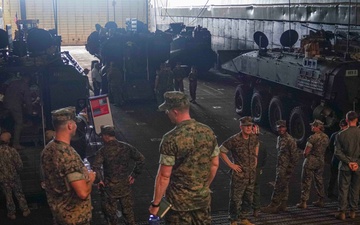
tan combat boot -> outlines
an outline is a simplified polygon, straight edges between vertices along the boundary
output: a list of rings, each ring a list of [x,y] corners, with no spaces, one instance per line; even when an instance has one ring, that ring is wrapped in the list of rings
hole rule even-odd
[[[324,207],[324,203],[323,199],[318,199],[317,201],[313,202],[312,201],[313,206],[318,207],[322,207],[320,208]]]
[[[29,216],[31,212],[30,209],[25,210],[23,212],[23,216],[25,217]]]
[[[279,205],[275,205],[275,204],[271,202],[268,206],[261,208],[261,212],[274,214],[279,212]]]
[[[344,212],[337,212],[339,213],[335,214],[335,218],[340,220],[344,220],[343,221],[347,218],[346,217]]]
[[[253,211],[253,215],[254,217],[258,217],[259,215],[259,211],[261,210],[257,209],[254,209]]]
[[[356,217],[356,212],[355,211],[351,211],[349,212],[349,216],[351,219],[355,219]]]
[[[232,221],[231,220],[230,225],[237,225],[237,221]]]
[[[279,207],[278,208],[279,211],[287,211],[287,201],[282,201]]]
[[[306,209],[307,208],[307,204],[306,201],[301,200],[300,203],[296,204],[296,207],[299,208]]]
[[[243,225],[256,225],[252,223],[247,219],[242,219],[240,223],[238,224]]]

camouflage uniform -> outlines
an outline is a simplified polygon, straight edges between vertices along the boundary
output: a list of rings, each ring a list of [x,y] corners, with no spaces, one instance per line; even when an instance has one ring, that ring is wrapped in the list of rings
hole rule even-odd
[[[19,153],[13,148],[8,146],[7,143],[0,143],[0,186],[5,196],[8,216],[15,215],[16,211],[16,207],[13,200],[12,194],[14,194],[18,201],[20,209],[24,212],[29,210],[25,197],[23,193],[19,174],[17,173],[22,170],[23,166]]]
[[[286,132],[283,136],[278,136],[277,141],[276,147],[278,152],[277,159],[276,172],[275,185],[271,200],[273,204],[278,205],[283,202],[287,202],[289,193],[289,181],[292,175],[298,160],[297,144],[294,138]]]
[[[166,197],[173,206],[165,217],[166,223],[171,225],[186,224],[202,224],[211,225],[210,204],[211,199],[210,190],[207,183],[211,172],[212,160],[219,155],[219,150],[215,134],[209,127],[192,119],[188,119],[178,123],[175,128],[164,135],[160,144],[160,159],[159,164],[167,166],[171,166],[172,168],[169,184],[166,191]],[[190,103],[185,94],[181,92],[173,91],[164,93],[165,102],[159,106],[159,110],[163,111],[175,108],[188,107]]]
[[[69,144],[56,140],[51,140],[45,147],[41,155],[41,164],[44,181],[47,200],[55,220],[58,225],[89,225],[91,220],[92,215],[91,211],[92,209],[90,196],[84,200],[79,198],[75,191],[71,187],[71,182],[79,180],[89,180],[88,172],[77,152]],[[52,112],[52,116],[53,120],[76,120],[74,107],[67,107],[69,108],[60,109]]]
[[[309,137],[305,147],[312,148],[303,163],[302,174],[302,182],[301,201],[306,202],[309,198],[310,190],[313,176],[315,180],[315,185],[317,193],[319,199],[324,199],[325,195],[324,190],[323,176],[325,161],[324,163],[325,152],[329,143],[329,137],[322,131],[315,133]],[[322,121],[315,120],[311,125],[315,126],[322,125]]]
[[[240,165],[242,169],[241,173],[232,172],[230,187],[229,219],[232,221],[242,220],[247,218],[247,214],[250,210],[253,199],[254,186],[256,175],[256,171],[255,162],[257,157],[255,149],[259,146],[259,140],[256,134],[250,134],[249,139],[244,139],[241,132],[234,135],[223,142],[220,148],[221,152],[226,154],[230,152],[233,159],[234,164]]]
[[[173,69],[174,79],[175,91],[179,91],[184,92],[184,88],[183,79],[186,75],[185,74],[185,70],[179,66],[178,65]]]
[[[124,80],[123,82],[124,77],[123,75],[123,71],[120,70],[119,65],[116,64],[112,62],[110,67],[108,71],[108,77],[107,77],[109,88],[110,93],[112,96],[113,101],[115,105],[120,106],[124,104],[124,99],[125,101],[124,94],[123,86]]]
[[[167,81],[167,91],[174,91],[174,73],[172,72],[170,67],[168,66],[170,65],[167,65],[164,72],[166,73],[168,78]]]
[[[156,96],[158,104],[161,104],[164,100],[164,93],[167,91],[168,87],[168,83],[169,77],[164,68],[163,69],[164,65],[160,66],[162,67],[160,71],[159,70],[156,76],[157,83],[155,87]]]
[[[258,159],[256,170],[256,177],[255,181],[254,186],[253,200],[252,207],[254,211],[259,210],[261,205],[261,197],[260,199],[261,193],[261,189],[260,191],[261,183],[261,178],[263,171],[263,169],[266,163],[267,159],[267,152],[266,147],[262,144],[264,143],[260,141],[260,143]]]
[[[23,104],[27,105],[26,106],[26,113],[30,114],[32,110],[32,105],[30,89],[28,84],[24,80],[24,78],[12,81],[7,88],[4,97],[4,104],[5,108],[9,110],[14,121],[15,122],[14,127],[13,146],[20,146],[20,139],[21,133],[23,126]]]
[[[143,167],[145,158],[136,148],[126,143],[114,140],[106,142],[104,146],[97,152],[92,166],[97,175],[102,175],[101,165],[103,168],[104,177],[99,180],[104,181],[105,187],[103,192],[102,190],[102,208],[109,224],[114,225],[118,224],[118,219],[116,215],[117,209],[117,203],[119,200],[122,207],[122,213],[128,224],[135,225],[135,218],[133,210],[134,203],[133,196],[129,181],[129,163],[131,160],[135,161],[135,166],[131,174],[132,177],[136,178],[138,174],[140,174]],[[115,137],[115,132],[113,126],[106,126],[102,128],[101,134],[106,134],[106,132],[113,132]]]
[[[160,164],[173,167],[168,188],[165,195],[173,206],[171,212],[166,217],[166,221],[170,224],[201,224],[198,222],[202,221],[202,224],[211,224],[210,209],[210,203],[211,199],[210,190],[206,184],[210,173],[211,159],[219,154],[219,150],[215,135],[209,127],[192,119],[181,122],[172,130],[163,136],[160,146]]]
[[[197,80],[197,75],[198,77],[197,71],[194,71],[192,70],[189,75],[188,77],[189,81],[189,90],[192,102],[193,101],[197,100],[196,99]]]

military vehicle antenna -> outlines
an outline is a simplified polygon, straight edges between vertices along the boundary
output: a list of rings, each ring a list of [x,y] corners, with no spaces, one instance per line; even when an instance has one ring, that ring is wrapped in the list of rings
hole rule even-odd
[[[349,0],[348,13],[348,25],[347,40],[346,51],[344,55],[345,60],[346,59],[350,59],[349,48],[349,43],[350,27],[351,19],[350,15],[351,11],[351,0]]]

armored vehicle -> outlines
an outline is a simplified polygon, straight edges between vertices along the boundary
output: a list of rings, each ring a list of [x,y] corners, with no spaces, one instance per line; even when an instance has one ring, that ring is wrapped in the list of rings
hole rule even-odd
[[[86,133],[88,126],[87,104],[89,95],[87,76],[84,75],[82,69],[68,52],[58,52],[59,46],[55,45],[58,43],[48,31],[36,28],[31,28],[21,40],[15,39],[14,43],[21,42],[25,44],[15,44],[13,47],[8,44],[12,42],[11,38],[6,31],[0,29],[0,73],[1,95],[3,98],[8,85],[12,80],[19,79],[23,76],[27,76],[31,77],[29,85],[31,94],[32,104],[32,113],[24,113],[24,123],[20,139],[21,144],[25,146],[25,150],[20,152],[24,165],[24,169],[21,175],[22,179],[24,192],[29,195],[35,194],[36,195],[42,192],[40,185],[40,154],[42,149],[47,141],[50,141],[45,139],[52,137],[51,133],[52,127],[51,111],[59,108],[71,106],[76,107],[76,112],[81,114],[77,133],[72,141],[72,145],[77,147],[78,152],[80,156],[85,157],[85,151],[87,146]],[[12,119],[9,112],[4,106],[2,101],[0,101],[0,114],[1,132],[6,131],[12,132]]]
[[[280,119],[287,120],[289,133],[297,139],[299,145],[303,145],[310,134],[310,123],[314,118],[323,121],[328,131],[336,129],[339,120],[344,117],[347,111],[352,110],[359,111],[360,87],[360,80],[359,76],[360,64],[356,61],[335,52],[332,48],[331,35],[327,32],[322,31],[313,32],[302,39],[298,49],[293,48],[299,37],[295,30],[287,30],[281,36],[280,41],[283,47],[279,49],[268,50],[267,47],[269,42],[265,34],[259,31],[254,33],[254,39],[260,49],[243,53],[223,64],[222,68],[230,72],[239,79],[240,83],[236,90],[235,97],[235,104],[236,112],[241,115],[251,115],[257,123],[269,124],[272,131],[276,131],[275,122]]]
[[[214,66],[214,64],[216,61],[216,53],[212,50],[211,45],[211,35],[210,31],[206,28],[199,26],[196,27],[192,26],[186,26],[182,23],[170,23],[170,28],[164,32],[171,34],[173,38],[171,45],[170,57],[169,62],[174,67],[178,61],[189,67],[195,66],[201,71],[207,71]]]
[[[169,59],[171,37],[163,32],[159,31],[152,33],[144,29],[127,30],[123,28],[118,28],[116,23],[110,21],[103,27],[97,25],[97,30],[91,33],[87,40],[86,48],[88,52],[98,58],[103,65],[109,66],[113,63],[116,64],[120,79],[117,83],[119,83],[119,88],[122,88],[122,94],[125,101],[143,99],[154,99],[153,87],[157,68],[159,68],[161,64]]]

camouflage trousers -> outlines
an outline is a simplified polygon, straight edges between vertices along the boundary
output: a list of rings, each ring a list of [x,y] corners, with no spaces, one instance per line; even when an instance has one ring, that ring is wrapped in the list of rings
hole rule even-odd
[[[302,172],[302,176],[301,181],[302,179],[301,190],[302,188],[301,195],[301,199],[302,201],[306,201],[309,199],[310,191],[312,180],[314,178],[316,192],[319,198],[321,199],[325,198],[324,184],[323,180],[324,164],[313,165],[306,159],[305,158],[303,165]]]
[[[256,168],[256,177],[254,185],[253,199],[252,206],[253,209],[260,209],[261,205],[261,202],[260,195],[261,197],[260,182],[262,174],[262,169],[260,168]]]
[[[229,219],[232,221],[237,221],[240,219],[246,219],[247,215],[250,211],[253,200],[253,196],[255,180],[255,174],[245,177],[245,174],[242,174],[243,178],[235,175],[232,176],[230,187],[230,191],[229,214]]]
[[[182,225],[186,224],[197,225],[210,225],[211,223],[210,206],[208,207],[190,211],[181,211],[169,210],[165,217],[166,225]]]
[[[0,183],[0,186],[5,196],[6,201],[6,205],[8,214],[15,214],[16,212],[16,207],[12,195],[13,193],[16,198],[19,204],[20,210],[24,211],[28,210],[28,207],[27,202],[23,193],[22,188],[21,182],[19,177],[16,177],[15,180],[7,182]]]
[[[109,225],[117,225],[118,223],[118,218],[117,214],[118,208],[118,204],[119,202],[122,209],[122,214],[127,225],[135,225],[135,218],[133,209],[134,205],[134,201],[132,192],[125,196],[118,198],[109,197],[105,192],[102,192],[101,197],[101,206]]]
[[[109,85],[109,89],[112,95],[114,104],[117,104],[115,105],[120,106],[124,104],[124,96],[123,85],[120,83],[114,83],[116,84],[111,84]]]
[[[189,84],[189,90],[191,98],[191,100],[196,100],[196,95],[197,85],[197,81],[190,81]]]
[[[279,204],[283,201],[287,201],[288,200],[289,192],[289,182],[294,170],[294,166],[292,165],[288,165],[285,167],[281,167],[281,166],[276,168],[276,173],[275,184],[271,200],[273,204]]]

